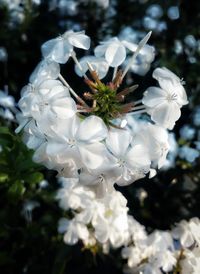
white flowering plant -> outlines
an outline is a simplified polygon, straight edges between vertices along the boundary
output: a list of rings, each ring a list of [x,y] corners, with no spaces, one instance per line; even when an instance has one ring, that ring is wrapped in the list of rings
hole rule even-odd
[[[102,195],[116,183],[120,185],[127,185],[149,173],[150,177],[156,174],[155,167],[161,168],[164,164],[169,147],[167,128],[171,130],[181,115],[180,108],[187,103],[187,97],[181,81],[177,76],[165,68],[158,68],[154,70],[153,76],[159,83],[160,87],[150,87],[145,91],[142,99],[128,103],[125,100],[127,95],[137,89],[137,85],[121,89],[121,85],[126,74],[143,48],[150,47],[146,44],[150,36],[150,32],[137,46],[124,40],[120,41],[117,37],[105,41],[94,49],[95,56],[84,57],[78,62],[74,48],[87,50],[90,46],[90,38],[83,32],[66,31],[63,35],[44,43],[41,47],[43,58],[30,77],[30,83],[23,88],[19,105],[21,112],[18,116],[19,126],[16,131],[24,130],[24,139],[28,147],[36,150],[33,157],[36,162],[42,163],[49,168],[57,170],[59,175],[70,178],[78,178],[81,184],[97,186],[102,185]],[[60,73],[60,64],[66,63],[70,57],[75,61],[75,70],[78,75],[83,77],[88,89],[81,98],[67,82]],[[104,83],[102,79],[107,75],[109,69],[114,71],[111,82]],[[134,118],[144,113],[150,115],[152,122],[141,118]],[[133,53],[127,64],[123,66],[127,53]]]
[[[189,273],[198,273],[199,261],[196,254],[199,254],[198,218],[191,219],[189,222],[183,221],[170,231],[155,231],[148,235],[144,227],[137,222],[128,212],[127,200],[120,192],[115,189],[115,183],[119,186],[126,186],[147,175],[151,178],[156,175],[156,170],[164,166],[170,146],[168,130],[172,130],[181,115],[181,108],[188,103],[182,80],[167,68],[156,68],[153,73],[153,78],[158,81],[159,87],[155,86],[148,87],[140,100],[127,102],[127,96],[138,88],[137,83],[129,87],[124,87],[124,82],[128,71],[138,64],[138,57],[145,61],[140,65],[149,64],[154,60],[155,51],[153,47],[147,45],[151,32],[146,35],[137,45],[129,41],[115,37],[101,43],[94,50],[94,55],[85,56],[78,61],[76,54],[76,48],[86,50],[90,49],[90,39],[84,31],[76,32],[69,30],[62,35],[44,43],[41,48],[43,59],[37,66],[29,78],[30,83],[22,89],[21,98],[18,104],[21,112],[17,114],[19,125],[15,132],[23,131],[23,139],[28,147],[34,150],[33,160],[57,171],[58,180],[61,185],[56,197],[61,208],[66,212],[65,217],[59,220],[58,231],[64,234],[64,242],[72,246],[81,240],[85,247],[94,251],[100,247],[104,253],[108,253],[111,248],[122,248],[122,258],[127,259],[127,265],[124,269],[124,273],[186,273],[184,269],[188,269]],[[84,79],[86,91],[77,93],[60,73],[60,64],[65,64],[70,58],[75,62],[75,71],[77,75]],[[29,209],[37,206],[33,202]]]

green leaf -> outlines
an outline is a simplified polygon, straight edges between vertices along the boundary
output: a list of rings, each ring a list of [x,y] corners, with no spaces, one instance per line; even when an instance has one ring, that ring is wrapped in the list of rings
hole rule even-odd
[[[1,135],[0,133],[0,145],[7,147],[11,147],[13,144],[12,136],[6,135],[7,134],[3,134]]]
[[[25,190],[25,188],[22,182],[18,180],[19,181],[16,181],[9,187],[8,194],[13,197],[15,198],[19,198],[24,194]]]
[[[0,127],[0,134],[8,134],[12,136],[12,135],[8,127]]]
[[[24,178],[28,184],[36,184],[41,182],[44,178],[43,174],[39,172],[34,172],[36,173],[29,174],[24,177]]]
[[[7,181],[9,177],[8,174],[4,173],[0,173],[0,183],[3,183]]]

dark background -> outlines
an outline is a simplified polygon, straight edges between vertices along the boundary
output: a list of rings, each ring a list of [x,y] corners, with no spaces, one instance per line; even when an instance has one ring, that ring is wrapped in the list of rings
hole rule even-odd
[[[68,7],[70,1],[66,1],[65,9],[54,8],[53,10],[49,8],[50,1],[41,1],[41,5],[34,5],[28,0],[21,6],[24,10],[25,17],[21,23],[14,23],[8,8],[0,2],[0,47],[4,47],[9,55],[6,61],[0,61],[0,89],[3,90],[8,87],[9,94],[15,97],[17,102],[20,97],[20,90],[28,81],[30,75],[34,68],[41,59],[40,46],[47,40],[55,37],[69,29],[80,30],[85,30],[92,40],[92,48],[106,37],[118,35],[128,25],[136,31],[142,31],[146,34],[149,30],[144,27],[144,17],[149,6],[153,4],[159,4],[163,11],[163,15],[157,20],[165,22],[166,29],[162,31],[154,30],[149,43],[156,47],[156,57],[151,69],[145,77],[132,74],[128,75],[141,85],[138,92],[141,94],[152,82],[151,75],[154,68],[158,66],[166,66],[185,80],[187,93],[191,104],[183,108],[181,118],[174,129],[177,139],[181,145],[179,130],[184,124],[193,124],[193,111],[200,103],[200,44],[195,48],[185,42],[185,36],[192,35],[196,40],[200,39],[200,1],[151,1],[111,0],[109,9],[103,9],[94,3],[78,3],[77,12],[73,14]],[[6,274],[18,274],[25,273],[30,274],[51,273],[55,274],[74,273],[122,273],[122,261],[119,250],[112,250],[109,255],[102,255],[101,249],[95,256],[90,250],[83,250],[81,244],[71,247],[64,244],[61,236],[57,232],[57,223],[63,213],[55,201],[54,196],[58,186],[55,176],[55,172],[47,170],[31,162],[32,152],[27,150],[21,140],[21,136],[16,136],[13,131],[16,126],[1,119],[0,123],[8,132],[0,130],[0,142],[3,146],[3,151],[0,155],[0,252],[0,272]],[[155,229],[167,230],[171,228],[176,222],[196,216],[200,217],[200,180],[199,159],[192,163],[177,158],[174,167],[166,171],[162,171],[154,178],[140,180],[127,187],[119,188],[128,200],[130,211],[138,221],[145,225],[149,232]],[[62,67],[62,73],[75,90],[81,90],[82,86],[73,72],[73,64],[71,60],[66,66]],[[37,201],[40,205],[32,211],[32,221],[28,222],[24,216],[23,211],[24,203],[29,200]],[[173,20],[168,16],[168,9],[172,6],[178,6],[180,15],[177,19]],[[184,49],[178,55],[175,50],[175,40],[180,40]],[[44,178],[50,183],[45,189],[40,188],[39,182]],[[144,190],[147,195],[145,199],[141,199],[141,194]]]

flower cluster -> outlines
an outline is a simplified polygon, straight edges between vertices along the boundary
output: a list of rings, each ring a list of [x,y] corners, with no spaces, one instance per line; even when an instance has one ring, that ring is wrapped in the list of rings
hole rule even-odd
[[[74,216],[71,220],[68,218],[62,218],[59,223],[59,232],[64,233],[64,240],[66,243],[71,245],[77,243],[80,239],[84,242],[85,246],[94,246],[98,243],[102,245],[106,251],[111,246],[115,248],[121,247],[124,243],[128,241],[129,236],[128,225],[128,218],[127,211],[128,213],[127,201],[121,193],[113,189],[106,193],[103,197],[99,196],[101,191],[99,186],[95,186],[91,189],[86,186],[80,185],[77,179],[71,179],[60,178],[60,182],[62,183],[62,188],[58,191],[57,198],[59,201],[60,207],[67,211],[71,210]]]
[[[200,250],[199,237],[200,220],[196,218],[192,218],[189,222],[185,221],[181,221],[177,226],[170,231],[155,231],[148,235],[140,227],[140,235],[137,230],[133,229],[134,231],[132,238],[132,243],[122,249],[122,257],[128,259],[128,264],[126,269],[125,267],[125,273],[160,273],[168,273],[172,271],[175,273],[180,273],[184,274],[189,273],[193,274],[199,272],[200,263],[199,254]],[[139,234],[140,236],[138,241],[137,237]]]
[[[148,173],[151,178],[156,173],[155,168],[161,168],[165,161],[169,146],[167,129],[172,129],[179,117],[181,107],[187,103],[187,97],[181,81],[177,76],[165,68],[154,69],[153,76],[159,83],[160,87],[150,87],[145,91],[142,99],[129,103],[125,102],[126,96],[136,89],[137,85],[121,89],[121,84],[127,72],[135,62],[137,56],[146,48],[150,33],[137,45],[115,37],[101,43],[94,51],[95,55],[84,57],[78,62],[74,48],[87,50],[90,46],[90,38],[83,32],[66,31],[63,35],[44,43],[41,48],[43,59],[38,65],[30,77],[30,83],[23,88],[19,106],[22,112],[18,115],[19,125],[17,132],[24,128],[24,140],[28,147],[35,150],[34,160],[43,164],[48,168],[57,170],[60,176],[68,178],[77,178],[81,184],[94,185],[102,185],[102,195],[116,183],[120,185],[127,185],[144,176]],[[71,57],[75,63],[75,70],[79,76],[83,77],[89,89],[82,98],[78,95],[60,74],[60,64],[66,63]],[[148,122],[143,119],[135,119],[135,114],[149,113],[153,122]],[[113,70],[112,81],[106,84],[101,81],[108,73]],[[124,61],[128,64],[122,70],[118,69]],[[132,53],[132,57],[126,62],[127,53]]]
[[[128,213],[127,201],[120,192],[113,189],[106,193],[103,198],[99,196],[99,187],[90,188],[80,185],[76,179],[70,179],[60,178],[59,180],[62,186],[57,195],[60,207],[64,209],[67,213],[67,217],[60,219],[58,229],[59,232],[64,234],[64,242],[72,246],[81,240],[85,247],[95,252],[100,248],[104,253],[108,253],[111,248],[117,248],[122,247],[121,252],[122,258],[127,259],[127,264],[124,268],[124,273],[131,273],[136,274],[141,273],[145,274],[150,273],[168,273],[171,271],[176,271],[183,274],[198,273],[200,265],[199,253],[200,251],[200,221],[197,217],[187,221],[182,221],[175,226],[171,231],[164,231],[156,230],[149,235],[143,226],[131,216]]]
[[[154,58],[154,49],[146,44],[151,34],[150,32],[137,44],[115,37],[101,43],[94,49],[94,55],[85,56],[78,61],[75,48],[88,50],[90,46],[90,38],[83,32],[75,32],[70,30],[58,37],[44,43],[41,48],[43,59],[37,66],[30,77],[30,83],[23,88],[21,98],[18,104],[21,111],[17,116],[19,126],[16,131],[24,130],[24,141],[30,149],[34,149],[34,161],[44,164],[47,168],[57,170],[62,186],[57,195],[61,207],[70,214],[59,221],[59,232],[64,233],[64,241],[68,244],[75,244],[81,239],[86,247],[101,245],[105,253],[110,247],[115,248],[126,246],[122,251],[122,256],[128,259],[128,265],[131,271],[142,271],[146,273],[152,266],[159,273],[160,269],[166,272],[171,270],[179,261],[172,235],[168,232],[158,232],[148,235],[142,226],[128,214],[127,202],[121,193],[115,190],[114,183],[122,186],[127,185],[147,175],[152,178],[156,173],[156,168],[161,168],[164,164],[170,147],[168,129],[172,129],[181,114],[180,108],[187,103],[187,97],[181,80],[173,73],[165,68],[154,69],[153,76],[158,82],[160,87],[150,87],[145,91],[142,99],[128,103],[125,97],[138,88],[138,84],[122,89],[122,83],[127,73],[135,64],[139,55],[151,57],[144,59],[151,63]],[[65,64],[69,59],[73,59],[75,63],[75,73],[84,79],[85,84],[88,89],[82,96],[78,95],[60,73],[60,64]],[[103,77],[112,78],[107,84],[102,81]]]

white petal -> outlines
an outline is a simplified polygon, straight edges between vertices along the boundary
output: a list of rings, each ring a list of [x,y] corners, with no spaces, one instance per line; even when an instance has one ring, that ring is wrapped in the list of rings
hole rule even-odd
[[[53,53],[51,52],[55,49],[54,48],[57,44],[59,40],[59,38],[55,38],[57,39],[53,39],[49,40],[43,44],[42,44],[41,48],[42,54],[44,57],[47,57]]]
[[[73,245],[77,243],[78,241],[78,237],[76,229],[77,228],[73,226],[73,228],[71,224],[69,224],[69,227],[67,231],[64,235],[64,242],[70,245]]]
[[[56,117],[63,119],[67,119],[75,115],[76,111],[77,111],[75,102],[74,101],[72,98],[63,98],[55,101],[52,107],[53,112],[58,116]]]
[[[109,235],[109,231],[108,224],[101,218],[99,216],[97,220],[98,224],[99,225],[95,226],[95,236],[100,243],[105,243],[108,239]]]
[[[44,81],[39,85],[39,89],[44,89],[51,90],[53,87],[58,86],[62,86],[63,88],[63,84],[58,80],[52,79],[48,79]]]
[[[143,104],[149,107],[154,107],[162,103],[166,100],[166,92],[162,89],[155,87],[149,87],[145,92],[142,101]]]
[[[44,141],[45,140],[37,137],[38,136],[33,135],[29,135],[29,137],[27,141],[26,142],[27,147],[31,149],[37,149]]]
[[[106,138],[108,130],[102,119],[96,116],[92,115],[85,119],[81,124],[76,135],[76,137],[79,141],[86,142],[97,142],[102,140]]]
[[[151,111],[151,119],[159,125],[166,128],[171,129],[173,128],[175,123],[180,117],[181,113],[180,108],[177,104],[176,102],[167,103],[167,102],[161,104]]]
[[[163,68],[156,68],[154,71],[152,77],[153,75],[153,79],[154,78],[159,81],[159,80],[163,78],[167,79],[171,79],[171,80],[176,82],[180,82],[180,78],[168,69],[165,67],[161,67]]]
[[[123,63],[126,57],[126,50],[124,46],[122,44],[118,43],[112,43],[107,49],[105,54],[105,58],[109,65],[113,67],[117,67]]]
[[[30,82],[36,85],[42,81],[46,79],[56,79],[60,73],[60,68],[59,64],[53,61],[42,60],[39,64],[38,64],[32,73],[29,79]]]
[[[58,154],[62,152],[62,153],[67,150],[67,143],[60,143],[52,141],[48,141],[46,147],[46,153],[51,156],[56,157]]]
[[[137,44],[124,40],[122,41],[121,41],[124,46],[130,50],[130,51],[135,52],[138,46]]]
[[[139,145],[134,145],[128,152],[126,158],[126,160],[127,164],[134,168],[134,167],[138,167],[140,168],[149,166],[151,162],[150,161],[147,149],[146,148],[144,145],[138,144]]]
[[[81,122],[80,123],[80,118],[76,115],[75,115],[68,119],[57,119],[55,123],[51,126],[51,128],[53,132],[52,138],[56,138],[56,140],[59,140],[59,135],[62,139],[64,138],[75,139],[76,133],[79,127]]]
[[[106,140],[106,144],[109,150],[117,157],[124,156],[132,139],[131,135],[130,134],[127,130],[121,129],[115,129],[113,128],[109,130],[107,139]]]
[[[73,49],[73,47],[65,41],[64,40],[62,37],[59,37],[48,41],[43,44],[41,48],[43,56],[46,58],[50,58],[56,62],[63,64],[66,63],[70,56],[70,54]]]
[[[182,246],[185,247],[191,247],[194,243],[194,239],[191,233],[189,232],[191,231],[186,231],[182,234],[184,235],[181,235],[180,241]]]
[[[101,44],[103,45],[99,45],[95,48],[94,52],[96,57],[100,57],[104,56],[105,52],[107,48],[107,45],[105,44]]]
[[[69,34],[68,41],[69,43],[74,46],[78,48],[84,49],[86,50],[90,48],[90,38],[86,35],[83,33],[74,33],[70,35]]]
[[[153,178],[157,173],[157,171],[156,170],[151,168],[149,171],[149,178]]]
[[[80,239],[84,240],[88,239],[89,235],[89,233],[87,228],[84,224],[80,223],[77,225],[77,232]]]
[[[93,143],[95,144],[85,145],[87,144],[79,145],[79,151],[81,155],[82,161],[87,168],[90,169],[100,169],[106,159],[106,151],[107,153],[105,146],[101,143]]]
[[[50,100],[52,103],[59,98],[70,97],[70,94],[68,88],[63,86],[64,85],[59,85],[61,86],[55,86],[50,89],[48,93],[48,97],[51,97]]]

